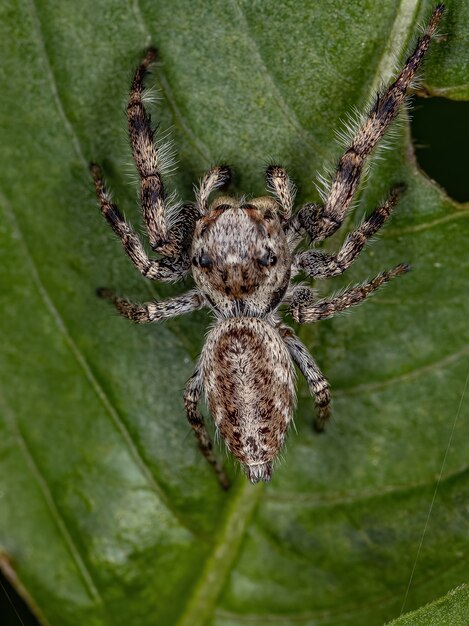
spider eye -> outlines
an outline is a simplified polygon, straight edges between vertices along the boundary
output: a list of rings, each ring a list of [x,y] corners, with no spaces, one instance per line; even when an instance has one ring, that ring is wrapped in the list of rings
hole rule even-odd
[[[203,252],[200,256],[198,260],[198,263],[200,267],[205,268],[211,268],[213,264],[211,257],[205,252]]]
[[[275,256],[271,250],[267,250],[264,255],[259,258],[258,261],[259,265],[263,267],[269,267],[274,266],[277,262],[277,257]]]

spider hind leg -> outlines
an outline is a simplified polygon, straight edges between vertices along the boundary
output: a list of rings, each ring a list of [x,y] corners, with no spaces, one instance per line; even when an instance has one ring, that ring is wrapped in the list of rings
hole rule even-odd
[[[413,53],[409,56],[397,78],[386,90],[378,94],[374,104],[352,139],[348,148],[339,160],[334,177],[323,207],[312,204],[305,205],[298,214],[298,220],[313,241],[320,241],[332,235],[341,225],[351,205],[360,183],[365,162],[398,114],[407,96],[408,91],[428,49],[444,10],[444,5],[438,4],[434,10],[424,33],[418,40]]]

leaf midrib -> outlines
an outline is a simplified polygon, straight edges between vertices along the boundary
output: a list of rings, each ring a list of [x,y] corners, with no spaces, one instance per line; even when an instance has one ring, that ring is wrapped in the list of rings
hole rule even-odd
[[[206,622],[224,586],[228,575],[239,552],[245,532],[264,490],[264,484],[253,486],[242,475],[231,488],[234,493],[226,509],[222,524],[216,536],[211,553],[207,559],[201,574],[194,588],[187,604],[178,621],[176,626],[197,626]]]

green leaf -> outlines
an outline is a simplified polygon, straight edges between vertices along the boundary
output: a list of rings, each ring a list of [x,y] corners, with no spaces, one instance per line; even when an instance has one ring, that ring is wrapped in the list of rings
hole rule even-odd
[[[235,192],[263,194],[263,166],[272,158],[284,164],[299,187],[299,202],[318,198],[311,179],[341,153],[333,133],[353,105],[361,109],[392,71],[394,52],[401,58],[432,9],[429,1],[297,3],[291,0],[210,2],[25,0],[0,4],[1,87],[0,124],[1,290],[2,331],[0,410],[0,565],[10,572],[43,621],[55,626],[149,625],[207,626],[380,624],[445,593],[468,579],[469,407],[464,391],[469,359],[469,300],[467,296],[469,207],[456,204],[420,171],[413,158],[407,118],[403,116],[390,150],[371,172],[355,211],[331,246],[338,246],[346,230],[385,197],[392,183],[406,181],[408,188],[391,223],[343,279],[317,285],[322,293],[368,277],[399,262],[411,262],[414,270],[351,314],[298,330],[332,384],[335,417],[326,435],[317,438],[312,431],[313,403],[301,379],[296,424],[271,484],[251,486],[228,459],[235,485],[223,494],[196,446],[183,412],[182,395],[211,318],[203,312],[152,328],[129,325],[94,295],[97,286],[110,286],[138,301],[177,293],[188,286],[147,285],[130,264],[96,208],[87,162],[101,162],[116,199],[133,223],[141,223],[133,186],[125,172],[129,157],[123,112],[131,74],[143,49],[152,41],[160,49],[161,63],[149,84],[160,85],[162,97],[153,113],[164,128],[171,126],[180,166],[171,183],[187,198],[193,198],[192,185],[212,162],[231,162],[237,174]],[[450,0],[442,28],[447,37],[433,42],[426,66],[426,89],[460,99],[468,97],[468,48],[464,46],[469,2]]]
[[[469,613],[469,585],[463,585],[447,593],[448,594],[432,603],[413,612],[407,614],[393,621],[389,626],[466,626]]]

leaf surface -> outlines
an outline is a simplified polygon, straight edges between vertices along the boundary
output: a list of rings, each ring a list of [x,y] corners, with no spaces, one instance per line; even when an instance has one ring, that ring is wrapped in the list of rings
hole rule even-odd
[[[317,438],[312,431],[313,403],[301,379],[296,424],[271,484],[253,486],[226,460],[235,483],[228,494],[221,493],[207,464],[198,452],[183,411],[182,392],[202,345],[210,316],[202,312],[155,327],[131,326],[95,297],[96,286],[110,286],[136,301],[178,293],[189,286],[147,285],[131,266],[96,208],[87,167],[90,160],[102,163],[117,202],[132,222],[141,224],[133,185],[126,174],[125,101],[131,74],[142,50],[151,42],[159,47],[161,62],[149,83],[162,89],[154,115],[164,128],[171,126],[180,166],[170,182],[185,198],[192,199],[192,185],[213,162],[230,162],[236,171],[235,193],[264,194],[263,169],[270,159],[283,163],[299,186],[299,202],[319,199],[312,178],[341,154],[333,133],[352,106],[362,109],[393,69],[395,52],[401,58],[432,9],[429,2],[373,3],[369,0],[324,3],[268,2],[111,1],[17,0],[0,5],[1,86],[0,125],[1,289],[2,333],[0,401],[0,548],[44,622],[56,626],[119,624],[197,626],[379,624],[398,616],[405,599],[405,611],[425,604],[468,579],[469,405],[464,392],[469,361],[468,206],[454,204],[415,164],[406,116],[396,128],[391,150],[373,167],[354,213],[331,246],[339,246],[345,231],[382,200],[393,183],[404,181],[408,188],[389,226],[344,278],[316,285],[323,294],[402,262],[410,262],[414,270],[352,313],[298,331],[332,384],[334,419],[326,435]],[[449,37],[433,42],[426,66],[426,89],[456,98],[467,98],[469,55],[465,40],[469,3],[450,1],[442,29]]]
[[[469,590],[468,585],[462,585],[444,596],[426,606],[405,615],[392,622],[389,626],[465,626],[467,623],[467,617],[469,613]]]

